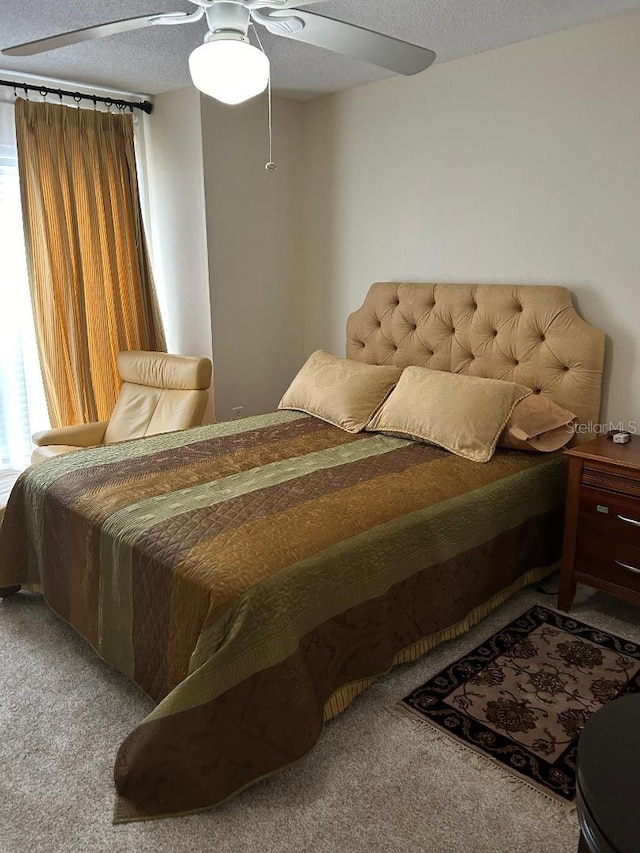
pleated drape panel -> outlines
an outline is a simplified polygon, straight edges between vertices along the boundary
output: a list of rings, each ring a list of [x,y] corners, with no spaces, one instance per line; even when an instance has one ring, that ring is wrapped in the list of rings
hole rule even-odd
[[[119,350],[166,350],[165,342],[143,229],[136,171],[132,115],[79,109],[57,104],[16,100],[16,130],[27,261],[41,365],[51,424],[57,426],[109,419],[120,387],[116,361]]]

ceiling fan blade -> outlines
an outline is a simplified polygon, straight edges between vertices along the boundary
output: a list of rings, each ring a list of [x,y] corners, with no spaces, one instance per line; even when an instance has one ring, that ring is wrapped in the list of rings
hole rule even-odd
[[[407,76],[421,72],[430,66],[437,56],[434,51],[382,34],[355,25],[296,9],[290,11],[277,10],[270,12],[264,17],[275,22],[279,18],[295,18],[304,22],[304,27],[292,27],[277,34],[346,55],[358,58]]]
[[[202,18],[203,10],[192,14],[184,13],[168,13],[149,14],[145,16],[121,20],[68,32],[3,49],[2,54],[9,56],[28,56],[93,39],[125,32],[142,28],[158,23],[181,23]]]

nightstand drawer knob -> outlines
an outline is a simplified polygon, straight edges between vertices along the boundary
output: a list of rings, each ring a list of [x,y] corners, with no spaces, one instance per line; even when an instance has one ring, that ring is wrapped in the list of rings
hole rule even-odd
[[[617,560],[614,560],[615,564],[624,569],[636,574],[640,574],[640,569]]]
[[[618,515],[618,519],[625,523],[638,527],[640,527],[640,521],[622,515]]]

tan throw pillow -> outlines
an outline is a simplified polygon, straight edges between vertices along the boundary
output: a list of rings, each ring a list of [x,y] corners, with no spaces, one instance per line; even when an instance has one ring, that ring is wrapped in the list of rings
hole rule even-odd
[[[352,433],[361,432],[399,380],[402,372],[398,367],[371,365],[337,357],[327,352],[320,350],[312,354],[295,378],[279,404],[278,409],[291,409],[305,412]]]
[[[417,367],[407,367],[395,389],[368,425],[367,430],[393,433],[427,441],[442,447],[455,454],[474,461],[485,462],[491,459],[499,437],[515,405],[532,392],[529,388],[512,382],[457,374]]]
[[[551,452],[557,450],[566,445],[574,436],[576,415],[560,406],[548,397],[541,394],[537,395],[533,394],[517,404],[499,439],[499,446],[528,451]]]

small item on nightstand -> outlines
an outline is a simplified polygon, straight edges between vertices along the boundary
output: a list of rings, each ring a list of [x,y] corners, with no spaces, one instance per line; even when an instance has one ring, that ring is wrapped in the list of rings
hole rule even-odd
[[[614,430],[608,433],[608,437],[616,444],[625,444],[631,441],[631,434],[626,431],[622,431]]]

